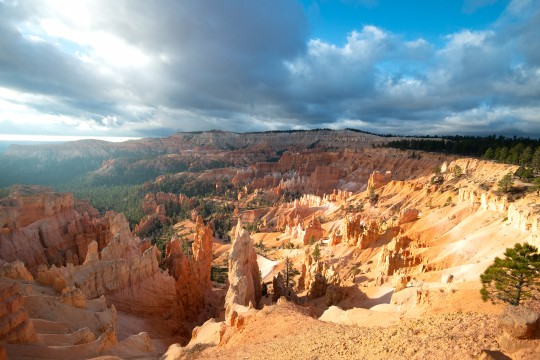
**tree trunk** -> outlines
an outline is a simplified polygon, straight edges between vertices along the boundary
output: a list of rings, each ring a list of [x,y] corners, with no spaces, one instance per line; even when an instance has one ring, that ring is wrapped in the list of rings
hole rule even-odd
[[[521,294],[524,281],[524,277],[523,274],[520,274],[519,279],[519,281],[516,287],[517,287],[517,291],[515,301],[515,305],[518,306],[520,302],[521,298]]]

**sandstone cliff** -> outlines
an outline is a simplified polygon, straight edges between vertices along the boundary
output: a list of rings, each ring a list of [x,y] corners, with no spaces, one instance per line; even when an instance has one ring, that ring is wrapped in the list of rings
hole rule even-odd
[[[167,245],[165,263],[170,273],[176,280],[175,284],[176,288],[176,301],[178,304],[178,312],[175,316],[182,320],[195,321],[199,316],[205,307],[205,293],[212,289],[212,284],[210,278],[212,259],[212,233],[208,225],[204,225],[202,217],[198,216],[196,220],[194,241],[191,245],[184,239],[173,239]]]
[[[229,288],[225,299],[226,319],[229,320],[233,312],[237,309],[238,305],[246,307],[251,306],[256,307],[261,299],[261,284],[259,268],[257,262],[257,256],[253,247],[253,243],[251,238],[246,230],[242,228],[240,220],[237,225],[232,231],[231,238],[233,239],[229,257]]]
[[[47,188],[23,186],[14,188],[10,197],[0,202],[0,258],[10,262],[17,260],[22,261],[31,273],[35,275],[39,265],[50,265],[63,266],[69,263],[77,265],[83,262],[86,256],[87,248],[92,241],[96,241],[101,248],[105,247],[112,238],[111,223],[110,218],[105,219],[93,218],[87,213],[80,214],[74,209],[75,201],[72,194],[57,194]]]

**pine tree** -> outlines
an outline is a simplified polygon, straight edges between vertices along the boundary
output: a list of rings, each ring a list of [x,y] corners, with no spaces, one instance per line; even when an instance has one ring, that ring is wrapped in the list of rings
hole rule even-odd
[[[537,192],[537,195],[540,195],[540,177],[533,179],[533,183],[532,190]]]
[[[513,185],[513,178],[511,173],[509,173],[507,174],[500,179],[498,183],[499,190],[505,193],[508,193],[512,187]]]
[[[318,242],[317,244],[315,244],[312,254],[313,259],[316,263],[319,260],[320,256],[320,250]]]
[[[519,157],[519,165],[524,166],[529,166],[533,155],[532,148],[529,146],[527,146],[523,151]]]
[[[506,160],[509,163],[514,164],[518,164],[520,159],[520,155],[523,153],[525,146],[521,143],[519,143],[513,147],[509,150],[509,154]]]
[[[498,150],[498,155],[496,158],[496,160],[502,163],[507,162],[508,155],[509,151],[507,147],[505,146],[496,150]]]
[[[299,271],[293,267],[293,264],[289,257],[285,257],[285,284],[287,288],[289,287],[289,283],[291,282],[293,277],[299,274]]]
[[[490,160],[494,159],[495,154],[494,153],[493,149],[490,147],[489,147],[484,154],[483,158]]]
[[[484,273],[480,276],[482,284],[481,294],[483,300],[502,301],[517,306],[523,300],[534,298],[538,295],[540,275],[540,255],[537,248],[527,243],[520,244],[518,243],[512,248],[507,248],[503,259],[496,257],[494,263],[486,269]]]
[[[532,158],[532,166],[536,171],[540,171],[540,146],[538,146],[535,150],[533,155]]]
[[[455,165],[452,170],[454,178],[460,178],[463,173],[463,172],[462,168],[458,165]]]

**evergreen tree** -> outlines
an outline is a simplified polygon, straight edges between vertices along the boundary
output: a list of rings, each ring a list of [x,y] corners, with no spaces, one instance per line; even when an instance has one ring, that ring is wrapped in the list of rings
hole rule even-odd
[[[540,177],[533,179],[533,185],[532,189],[537,192],[537,195],[540,195]]]
[[[299,271],[293,267],[293,264],[289,257],[285,257],[285,283],[286,287],[289,287],[289,284],[294,276],[299,274]]]
[[[521,142],[513,147],[509,150],[509,154],[506,160],[506,162],[513,164],[518,164],[519,162],[520,156],[524,150],[524,146]]]
[[[320,250],[318,242],[317,244],[315,244],[312,254],[312,256],[315,262],[317,262],[319,260],[320,256]]]
[[[507,174],[500,179],[498,183],[499,190],[505,193],[508,193],[512,187],[513,185],[513,178],[511,173],[509,173]]]
[[[532,157],[531,165],[536,171],[540,171],[540,146],[536,147],[536,148]]]
[[[495,155],[493,149],[490,147],[489,147],[484,154],[484,158],[489,160],[493,160]]]
[[[375,192],[374,186],[370,186],[368,190],[369,191],[368,194],[369,198],[372,203],[376,202],[377,198],[377,194]]]
[[[455,165],[453,168],[452,173],[453,171],[453,176],[456,178],[460,178],[463,173],[463,172],[462,168],[459,165]]]
[[[509,151],[507,147],[506,146],[502,146],[504,147],[500,148],[498,155],[495,160],[496,160],[503,163],[507,161]]]
[[[532,152],[532,148],[529,146],[527,146],[523,151],[519,157],[519,165],[524,166],[529,166],[530,163],[532,158],[533,153]]]
[[[494,263],[486,269],[484,273],[480,276],[482,284],[481,294],[484,301],[490,300],[495,301],[499,300],[517,306],[523,300],[534,298],[538,295],[540,275],[540,255],[537,248],[527,243],[521,244],[517,243],[513,248],[507,248],[503,259],[496,257]]]

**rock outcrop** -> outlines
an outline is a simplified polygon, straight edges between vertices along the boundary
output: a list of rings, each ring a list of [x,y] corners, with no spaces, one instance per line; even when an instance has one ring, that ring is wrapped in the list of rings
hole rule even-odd
[[[86,299],[93,299],[104,295],[120,309],[133,313],[169,316],[174,312],[176,295],[174,278],[160,269],[158,259],[159,253],[156,247],[149,248],[141,254],[139,244],[140,240],[131,235],[126,219],[121,215],[109,213],[106,216],[110,224],[110,229],[114,232],[114,236],[110,243],[97,255],[95,243],[89,247],[88,257],[82,265],[76,266],[68,262],[67,266],[47,268],[43,265],[38,271],[38,282],[51,286],[60,292],[67,287],[76,287],[80,289]]]
[[[112,238],[110,219],[93,218],[96,214],[95,210],[81,214],[76,210],[75,201],[72,194],[66,193],[54,193],[49,188],[30,186],[20,186],[13,189],[9,198],[2,199],[0,205],[0,258],[10,262],[18,260],[22,261],[30,272],[35,275],[39,265],[50,265],[63,266],[69,263],[77,265],[83,262],[86,256],[88,244],[95,240],[98,244],[100,249],[104,248]]]
[[[9,285],[4,284],[0,284],[0,342],[15,343],[29,343],[37,341],[35,330],[29,318],[28,313],[24,305],[24,301],[19,291],[19,286],[14,283]]]
[[[170,273],[176,280],[176,288],[178,307],[178,317],[179,319],[192,321],[196,319],[203,309],[205,305],[205,293],[212,288],[210,277],[212,258],[212,233],[209,226],[203,223],[202,217],[198,216],[196,221],[194,242],[190,245],[185,239],[173,239],[167,245],[165,263]]]
[[[340,238],[339,242],[345,243],[351,246],[357,246],[361,249],[366,249],[373,245],[377,241],[381,234],[387,230],[386,224],[382,224],[378,221],[374,220],[365,219],[360,215],[350,215],[341,220],[340,234],[337,236]]]
[[[328,286],[333,286],[338,289],[341,285],[341,280],[338,272],[333,265],[329,265],[326,261],[317,260],[316,262],[313,258],[311,248],[306,248],[304,254],[304,261],[302,265],[301,273],[298,282],[299,290],[308,289],[308,298],[313,299],[326,295]],[[338,291],[334,289],[333,293],[336,294]]]
[[[291,287],[286,287],[285,280],[283,275],[280,271],[276,276],[273,277],[272,286],[273,284],[273,291],[272,302],[277,302],[281,297],[285,297],[287,300],[297,304],[299,303],[299,298]]]
[[[323,238],[324,236],[324,229],[322,229],[320,221],[316,218],[315,218],[310,221],[310,223],[308,227],[306,227],[305,232],[303,238],[303,245],[307,245],[311,243],[317,242]]]
[[[12,279],[17,279],[30,281],[34,280],[33,276],[29,272],[21,261],[17,260],[11,263],[5,261],[0,258],[0,275]]]
[[[510,306],[509,304],[498,318],[498,326],[501,332],[515,339],[530,339],[537,328],[539,324],[540,315],[532,310],[522,306]]]
[[[410,239],[402,236],[397,236],[387,245],[383,247],[378,264],[379,269],[384,276],[388,276],[393,275],[396,270],[406,267],[411,267],[418,264],[421,261],[412,255],[409,247]]]
[[[415,221],[417,220],[420,212],[417,209],[407,208],[400,211],[400,213],[398,223],[399,225]]]
[[[537,312],[522,306],[510,306],[509,304],[497,319],[497,323],[499,331],[498,342],[501,347],[506,353],[511,354],[513,358],[527,358],[534,359],[524,354],[531,353],[538,355],[540,349],[540,341],[537,336],[535,340],[531,340],[534,334],[540,335],[536,332],[540,332],[540,316]]]
[[[373,171],[375,172],[371,173],[369,178],[367,187],[369,188],[373,188],[375,190],[380,188],[390,182],[392,178],[392,172],[387,170],[384,174],[378,171]]]
[[[261,284],[259,268],[257,262],[257,256],[254,249],[252,240],[247,230],[243,229],[240,220],[237,225],[231,232],[232,244],[229,257],[228,270],[229,287],[227,293],[225,301],[225,315],[227,320],[231,319],[232,314],[238,306],[242,306],[246,307],[251,305],[256,307],[261,299]]]

